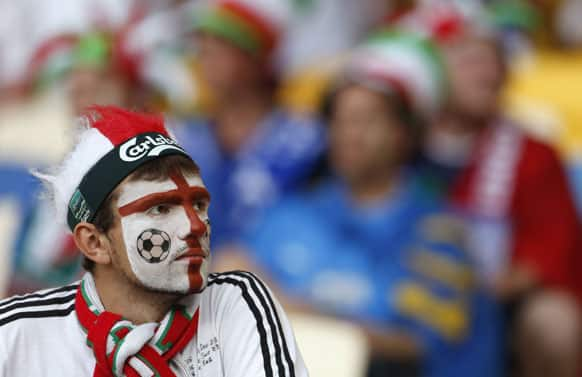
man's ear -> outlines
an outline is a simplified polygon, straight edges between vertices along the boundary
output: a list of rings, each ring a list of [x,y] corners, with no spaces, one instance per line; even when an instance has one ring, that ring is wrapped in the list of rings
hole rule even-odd
[[[77,246],[84,256],[97,264],[111,264],[111,244],[105,233],[100,232],[94,224],[82,222],[75,226],[73,233],[74,240]]]

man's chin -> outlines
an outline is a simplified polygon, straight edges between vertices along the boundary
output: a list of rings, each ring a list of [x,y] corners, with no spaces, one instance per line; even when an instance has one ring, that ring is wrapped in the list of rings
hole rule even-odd
[[[195,289],[199,287],[185,286],[183,284],[171,284],[171,283],[163,285],[153,285],[147,282],[140,281],[136,283],[143,289],[152,293],[155,293],[167,295],[179,296],[179,297],[194,293],[198,293],[195,291],[201,291],[204,289]]]
[[[206,287],[206,281],[202,280],[199,284],[191,284],[187,287],[183,288],[179,287],[159,287],[147,285],[143,285],[143,289],[144,288],[152,292],[170,295],[183,296],[191,294],[197,294],[202,292]]]
[[[150,293],[154,293],[166,295],[171,296],[183,296],[188,294],[187,290],[181,289],[177,289],[170,287],[161,287],[143,284],[142,285],[142,289],[143,289],[150,292]]]
[[[188,276],[182,276],[180,281],[169,278],[160,278],[146,280],[128,275],[126,275],[130,282],[137,287],[150,292],[168,295],[183,296],[191,294],[201,293],[205,288],[208,280],[196,271],[192,271],[186,275]],[[164,282],[161,284],[152,284],[152,280],[158,282]],[[187,280],[187,284],[184,280],[185,277]]]

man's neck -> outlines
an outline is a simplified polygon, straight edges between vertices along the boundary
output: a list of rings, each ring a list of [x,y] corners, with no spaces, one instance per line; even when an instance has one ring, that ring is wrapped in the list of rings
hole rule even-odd
[[[443,114],[436,123],[436,127],[453,134],[464,135],[478,135],[489,125],[492,120],[492,117],[478,117],[469,115],[459,112],[450,111]]]
[[[122,276],[117,272],[106,270],[100,270],[92,273],[94,279],[97,292],[105,310],[118,314],[129,320],[135,324],[139,324],[149,322],[160,322],[170,309],[172,305],[183,296],[165,293],[153,292],[139,286],[134,282],[129,281],[128,277]]]
[[[225,98],[220,101],[219,108],[215,115],[216,127],[216,132],[221,144],[226,151],[230,153],[236,153],[252,135],[254,130],[260,123],[272,110],[272,100],[269,94],[263,91],[257,90],[246,92],[236,96],[232,95]]]
[[[398,185],[399,181],[397,172],[387,169],[382,172],[379,171],[375,174],[371,174],[366,177],[361,177],[357,180],[348,183],[349,189],[352,197],[355,203],[362,206],[366,206],[384,199],[392,194]]]

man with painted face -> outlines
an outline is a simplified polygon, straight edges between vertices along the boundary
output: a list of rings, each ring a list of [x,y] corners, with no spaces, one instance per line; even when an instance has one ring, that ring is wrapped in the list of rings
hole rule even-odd
[[[94,107],[82,121],[83,125],[77,146],[52,175],[38,174],[49,186],[56,205],[58,219],[66,219],[77,245],[84,255],[87,272],[81,281],[62,287],[10,298],[0,302],[0,376],[308,376],[285,314],[266,286],[252,274],[245,272],[209,274],[211,228],[208,213],[210,197],[200,177],[198,167],[168,133],[161,118],[112,107]]]

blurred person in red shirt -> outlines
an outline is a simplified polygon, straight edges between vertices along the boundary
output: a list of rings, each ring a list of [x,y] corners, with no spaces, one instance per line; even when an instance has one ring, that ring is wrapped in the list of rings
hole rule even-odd
[[[453,202],[471,218],[473,252],[480,265],[481,274],[500,300],[508,305],[519,366],[523,376],[576,376],[580,336],[580,315],[576,298],[580,293],[576,275],[581,249],[580,224],[562,163],[554,149],[524,133],[520,127],[502,115],[499,96],[507,74],[503,53],[494,30],[482,18],[466,16],[449,6],[436,6],[428,8],[428,32],[439,41],[449,68],[451,99],[447,108],[427,134],[425,176],[450,195]]]

